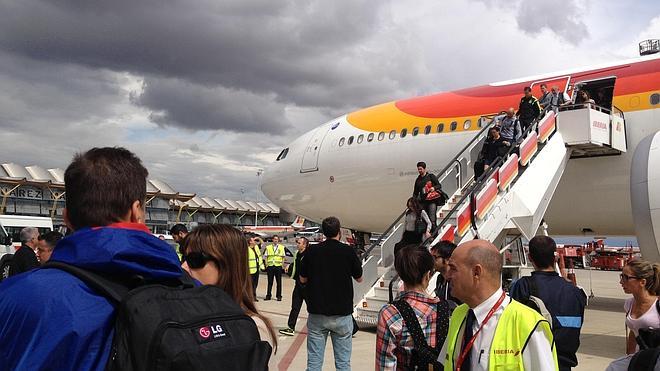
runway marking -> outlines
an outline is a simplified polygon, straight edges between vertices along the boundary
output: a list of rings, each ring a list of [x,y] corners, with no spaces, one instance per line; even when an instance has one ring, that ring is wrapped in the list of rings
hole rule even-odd
[[[307,325],[305,322],[305,325],[301,331],[299,332],[294,341],[289,348],[282,358],[278,366],[278,370],[283,371],[289,370],[288,369],[296,355],[299,351],[301,347],[307,336]]]

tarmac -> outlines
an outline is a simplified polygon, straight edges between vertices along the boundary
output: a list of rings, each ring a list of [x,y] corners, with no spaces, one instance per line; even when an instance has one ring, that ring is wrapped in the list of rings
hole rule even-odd
[[[611,361],[625,354],[624,302],[627,297],[623,292],[619,284],[619,271],[576,270],[577,281],[579,286],[583,287],[588,295],[593,292],[594,297],[589,299],[589,304],[586,309],[584,322],[581,334],[581,344],[578,355],[579,365],[573,369],[579,371],[604,370]],[[307,331],[306,327],[307,315],[304,303],[296,327],[296,336],[279,335],[277,355],[275,355],[279,370],[305,370],[307,361],[306,340]],[[266,275],[261,275],[257,292],[258,301],[257,306],[258,310],[271,319],[276,330],[287,327],[286,323],[290,309],[293,280],[286,276],[283,277],[283,301],[264,301],[266,289]],[[352,370],[373,370],[375,363],[376,328],[366,328],[359,331],[353,339],[353,349],[351,359]],[[334,370],[334,359],[330,339],[328,339],[323,370]]]

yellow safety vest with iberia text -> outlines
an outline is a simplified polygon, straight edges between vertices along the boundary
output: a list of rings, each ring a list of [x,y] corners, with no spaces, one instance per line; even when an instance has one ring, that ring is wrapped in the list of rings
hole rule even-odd
[[[282,267],[285,255],[285,247],[280,244],[275,245],[271,244],[266,246],[266,266],[268,267],[273,266],[278,267]]]
[[[521,371],[525,370],[522,356],[524,349],[537,327],[542,329],[552,348],[554,363],[554,369],[558,370],[557,356],[550,324],[538,313],[532,309],[512,299],[500,316],[489,352],[489,364],[487,368],[491,371],[500,370]],[[447,339],[447,353],[444,365],[444,371],[455,371],[455,362],[460,356],[462,337],[459,341],[459,334],[463,334],[467,315],[469,308],[466,304],[462,304],[454,310],[451,317]]]
[[[253,246],[248,246],[248,253],[249,273],[254,274],[258,272],[259,268],[264,269],[261,253],[258,244]]]

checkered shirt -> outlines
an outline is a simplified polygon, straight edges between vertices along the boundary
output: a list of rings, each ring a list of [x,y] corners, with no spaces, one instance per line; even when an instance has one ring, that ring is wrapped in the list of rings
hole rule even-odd
[[[407,365],[411,358],[414,344],[411,334],[403,322],[402,316],[393,304],[388,304],[380,310],[377,328],[376,355],[375,365],[377,370],[405,370]],[[427,342],[431,347],[435,347],[436,337],[436,323],[438,299],[415,291],[404,291],[397,299],[404,298],[413,309],[417,317]]]

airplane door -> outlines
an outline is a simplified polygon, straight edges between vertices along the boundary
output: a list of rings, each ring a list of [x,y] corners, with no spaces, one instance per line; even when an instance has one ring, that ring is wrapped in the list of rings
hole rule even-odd
[[[321,147],[324,139],[330,129],[329,126],[322,126],[314,131],[311,138],[306,147],[303,155],[300,173],[318,171],[318,160]]]

